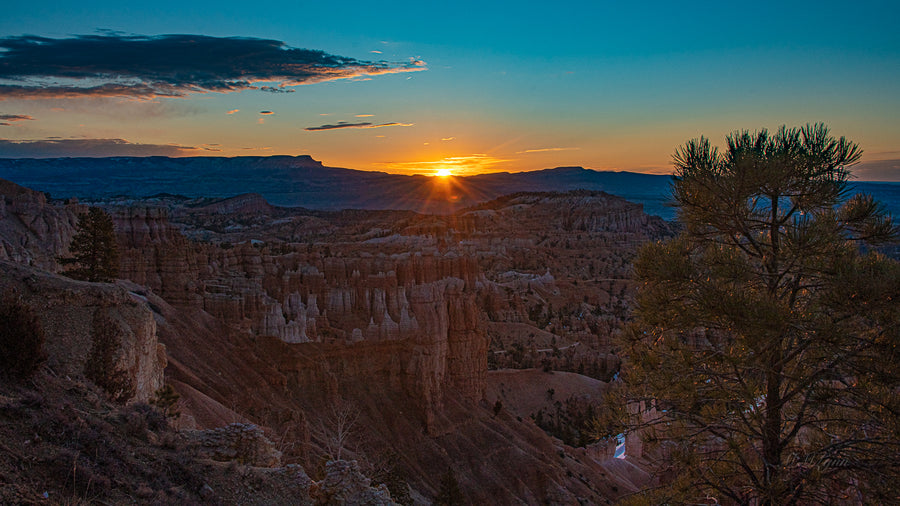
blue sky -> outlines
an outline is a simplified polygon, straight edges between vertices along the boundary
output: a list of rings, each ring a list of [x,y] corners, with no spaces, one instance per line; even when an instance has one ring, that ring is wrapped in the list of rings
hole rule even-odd
[[[37,156],[125,154],[222,155],[308,154],[328,165],[406,173],[431,173],[443,167],[459,173],[530,170],[575,164],[594,169],[667,173],[674,148],[691,138],[706,135],[719,145],[729,131],[826,122],[834,133],[857,141],[866,152],[858,173],[861,179],[900,180],[900,36],[896,27],[900,9],[895,2],[758,2],[753,4],[652,2],[525,2],[383,3],[361,2],[161,2],[142,4],[97,2],[13,2],[0,19],[0,38],[32,35],[59,42],[61,59],[77,36],[106,35],[109,48],[122,36],[140,35],[157,44],[165,34],[272,39],[289,48],[306,48],[353,59],[340,80],[321,75],[284,93],[268,93],[248,86],[223,92],[178,89],[179,96],[84,96],[61,98],[34,91],[64,80],[57,74],[17,76],[15,67],[0,76],[0,86],[27,83],[23,90],[0,99],[0,156]],[[361,63],[383,61],[388,66],[376,72]],[[100,61],[111,53],[99,49],[95,56]],[[284,82],[252,83],[257,88]]]

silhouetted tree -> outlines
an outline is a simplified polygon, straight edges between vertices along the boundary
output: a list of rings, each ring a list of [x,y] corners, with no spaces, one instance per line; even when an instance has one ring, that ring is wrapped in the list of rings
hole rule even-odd
[[[860,254],[857,241],[877,242],[896,237],[896,228],[869,196],[847,197],[848,167],[861,157],[857,144],[830,136],[822,124],[795,129],[781,128],[776,134],[740,132],[727,137],[727,147],[721,154],[704,138],[692,140],[676,151],[673,194],[685,232],[671,241],[647,245],[634,263],[639,287],[635,318],[622,343],[627,360],[622,370],[632,406],[642,405],[630,420],[630,429],[659,444],[647,448],[670,473],[669,486],[641,499],[657,503],[681,503],[706,497],[739,504],[775,505],[840,502],[893,503],[900,497],[900,366],[900,265],[875,253]]]
[[[108,214],[98,207],[90,207],[87,213],[81,216],[78,222],[76,232],[69,247],[69,251],[72,256],[67,258],[60,258],[60,264],[75,266],[63,272],[68,276],[78,280],[112,282],[118,275],[119,268],[118,263],[119,258],[117,244],[112,220]]]

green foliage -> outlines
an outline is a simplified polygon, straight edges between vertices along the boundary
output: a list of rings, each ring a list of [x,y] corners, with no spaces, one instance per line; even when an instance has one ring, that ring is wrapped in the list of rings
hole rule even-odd
[[[627,360],[622,370],[632,408],[630,426],[647,440],[645,451],[660,458],[661,465],[673,471],[667,487],[655,491],[650,501],[689,502],[709,497],[741,504],[784,504],[825,502],[860,489],[868,502],[896,501],[900,474],[900,372],[895,365],[900,357],[900,266],[876,254],[860,255],[856,241],[879,242],[897,237],[893,223],[868,196],[847,197],[848,166],[858,160],[862,151],[844,138],[834,139],[821,124],[799,129],[781,128],[776,134],[740,132],[728,137],[726,150],[721,154],[704,139],[690,141],[676,152],[673,194],[685,232],[675,240],[645,246],[635,264],[639,289],[635,318],[622,343]]]
[[[85,376],[106,392],[111,400],[118,402],[124,402],[134,397],[136,391],[134,383],[128,371],[119,368],[119,354],[122,347],[120,326],[109,316],[98,314],[94,319],[93,325],[94,329],[92,347],[84,368]]]
[[[81,216],[78,222],[76,232],[69,247],[71,257],[58,259],[62,265],[75,266],[66,270],[65,274],[71,278],[88,281],[112,282],[118,275],[119,269],[119,255],[113,223],[111,217],[101,209],[96,207],[90,207],[87,213]]]
[[[6,295],[0,302],[0,375],[6,376],[13,379],[22,380],[30,378],[47,359],[43,349],[45,338],[43,330],[34,312],[18,298],[12,295]]]

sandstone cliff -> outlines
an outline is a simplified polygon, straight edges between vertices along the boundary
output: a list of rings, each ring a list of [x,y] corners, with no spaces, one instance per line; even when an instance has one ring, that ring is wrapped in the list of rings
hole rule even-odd
[[[45,195],[0,178],[0,260],[9,260],[20,264],[31,265],[47,270],[56,270],[57,266],[56,258],[66,252],[75,230],[79,213],[84,211],[84,207],[77,204],[63,205],[49,204]]]
[[[90,362],[99,353],[107,354],[112,364],[111,370],[105,371],[110,378],[118,374],[130,393],[119,400],[145,402],[163,385],[163,371],[166,365],[165,347],[157,340],[155,319],[144,298],[120,284],[93,283],[77,281],[5,261],[0,261],[0,293],[17,296],[37,314],[46,336],[45,349],[48,355],[48,367],[59,376],[83,377]]]

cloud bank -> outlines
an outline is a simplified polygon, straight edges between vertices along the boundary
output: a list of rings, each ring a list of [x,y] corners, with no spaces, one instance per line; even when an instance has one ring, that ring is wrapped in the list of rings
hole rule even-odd
[[[52,139],[30,140],[16,140],[0,139],[0,158],[46,158],[69,157],[147,156],[181,156],[193,154],[197,151],[197,147],[169,144],[151,144],[133,143],[123,139]]]
[[[293,48],[280,41],[266,39],[193,35],[164,35],[154,36],[105,34],[56,39],[29,35],[0,38],[0,99],[26,99],[100,97],[125,97],[143,99],[162,97],[183,97],[197,93],[224,93],[253,89],[271,92],[287,92],[291,86],[365,76],[418,71],[426,69],[424,62],[412,59],[406,63],[361,60],[329,54],[323,51]]]
[[[398,126],[413,126],[413,123],[406,123],[394,122],[379,124],[373,124],[369,122],[352,123],[344,122],[340,122],[336,124],[328,124],[319,126],[307,127],[304,129],[307,131],[319,131],[350,128],[376,128]]]

